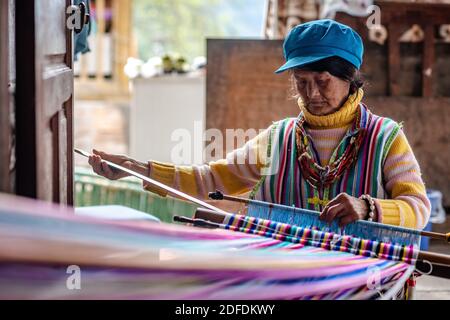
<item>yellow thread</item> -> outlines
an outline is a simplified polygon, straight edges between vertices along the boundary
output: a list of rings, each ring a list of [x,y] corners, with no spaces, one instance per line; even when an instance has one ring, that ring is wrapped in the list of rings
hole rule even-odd
[[[315,197],[313,198],[308,198],[308,202],[309,204],[325,206],[330,202],[328,199],[320,199],[319,197]]]

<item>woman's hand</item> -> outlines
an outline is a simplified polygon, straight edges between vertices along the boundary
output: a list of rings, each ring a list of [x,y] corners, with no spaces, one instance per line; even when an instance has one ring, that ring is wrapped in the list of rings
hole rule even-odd
[[[147,174],[147,167],[145,163],[142,163],[123,155],[114,155],[95,150],[93,150],[93,155],[89,157],[89,163],[92,167],[94,172],[101,176],[111,180],[117,180],[131,175],[125,172],[115,168],[109,166],[106,162],[101,160],[106,160],[124,167],[146,176]]]
[[[339,226],[343,227],[348,224],[358,220],[365,220],[368,214],[369,210],[366,201],[349,195],[345,193],[341,193],[328,203],[320,215],[320,219],[329,223],[330,223],[335,219],[339,219]]]

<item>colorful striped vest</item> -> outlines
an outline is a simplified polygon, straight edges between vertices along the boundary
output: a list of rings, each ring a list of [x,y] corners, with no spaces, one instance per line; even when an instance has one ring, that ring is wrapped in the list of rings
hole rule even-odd
[[[328,201],[343,192],[356,197],[366,194],[376,198],[384,199],[388,196],[385,191],[383,180],[383,167],[387,154],[392,143],[399,131],[400,125],[390,119],[373,115],[366,106],[360,103],[360,129],[356,129],[352,126],[338,145],[334,153],[337,158],[342,154],[353,136],[360,130],[367,130],[357,155],[356,161],[330,186],[322,188],[313,187],[303,179],[299,164],[295,130],[298,118],[288,118],[278,122],[273,125],[267,152],[269,163],[262,171],[262,178],[256,186],[250,197],[257,200],[314,210],[321,211]]]

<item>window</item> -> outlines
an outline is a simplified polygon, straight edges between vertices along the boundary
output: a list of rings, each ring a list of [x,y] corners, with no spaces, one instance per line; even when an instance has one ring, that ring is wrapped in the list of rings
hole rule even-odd
[[[199,56],[206,55],[206,38],[236,37],[255,38],[261,38],[264,16],[265,0],[133,0],[133,23],[134,31],[137,41],[139,58],[145,60],[153,56],[159,56],[172,52],[178,53],[189,59]]]

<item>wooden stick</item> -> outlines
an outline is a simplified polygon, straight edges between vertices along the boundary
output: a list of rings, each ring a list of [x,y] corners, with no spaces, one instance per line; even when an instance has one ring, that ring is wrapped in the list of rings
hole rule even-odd
[[[216,190],[218,191],[212,192],[211,191],[208,195],[210,199],[215,200],[230,200],[228,201],[238,202],[248,204],[251,202],[247,199],[226,195],[222,193],[223,192]]]
[[[199,219],[209,221],[214,223],[223,224],[226,218],[226,215],[225,215],[200,208],[198,208],[195,213],[194,216],[195,219]]]
[[[148,177],[142,175],[131,170],[106,160],[101,159],[110,166],[125,172],[129,174],[147,182],[154,186],[158,187],[166,191],[170,194],[177,196],[189,201],[197,204],[201,206],[222,214],[228,214],[227,212],[209,204],[184,193],[173,188],[167,186],[159,182]],[[86,157],[90,157],[92,155],[87,152],[80,149],[75,148],[74,151],[79,154]]]
[[[450,232],[446,233],[447,234],[433,232],[427,231],[420,231],[420,235],[423,236],[429,237],[433,239],[443,240],[447,242],[448,243],[450,243]]]
[[[209,197],[214,200],[226,200],[231,201],[248,204],[250,203],[250,200],[242,198],[226,195],[219,191],[215,191],[217,192],[213,192],[209,193]],[[447,241],[445,242],[450,243],[450,232],[446,233],[447,234],[427,231],[418,231],[422,237],[423,236],[429,237],[433,239],[442,240]],[[267,203],[268,207],[274,207],[269,203]]]
[[[443,265],[450,266],[450,255],[447,255],[433,252],[423,251],[419,251],[418,258],[420,260],[424,261],[428,261],[434,264],[441,264]]]
[[[173,219],[174,222],[184,223],[188,224],[192,224],[193,226],[200,227],[215,229],[221,228],[221,224],[201,219],[193,219],[182,216],[174,216]]]

